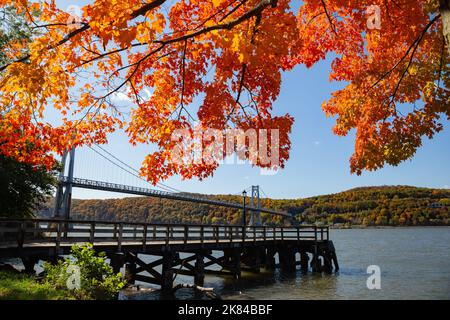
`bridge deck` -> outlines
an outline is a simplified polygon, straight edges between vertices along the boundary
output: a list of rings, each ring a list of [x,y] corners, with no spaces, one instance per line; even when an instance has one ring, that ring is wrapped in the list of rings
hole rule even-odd
[[[243,204],[217,200],[209,198],[180,193],[176,193],[152,189],[130,186],[108,182],[91,180],[79,178],[71,178],[64,176],[60,178],[60,182],[64,185],[72,185],[72,187],[87,189],[122,193],[135,195],[155,197],[176,200],[192,202],[225,207],[243,210],[244,209]],[[247,206],[246,209],[282,216],[288,218],[292,218],[292,216],[285,212],[281,212],[265,208],[256,208],[251,206]]]

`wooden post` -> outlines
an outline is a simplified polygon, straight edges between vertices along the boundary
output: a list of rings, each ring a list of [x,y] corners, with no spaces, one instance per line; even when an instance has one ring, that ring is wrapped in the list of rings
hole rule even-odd
[[[23,246],[25,239],[25,222],[21,222],[20,225],[18,235],[18,247],[20,250]]]
[[[306,251],[301,251],[300,254],[300,259],[301,270],[304,272],[308,271],[309,257]]]
[[[163,295],[166,295],[172,293],[174,272],[172,268],[173,264],[173,256],[172,252],[168,251],[169,252],[164,252],[162,259],[163,259],[162,266],[162,275],[161,288]]]
[[[323,254],[323,263],[324,263],[323,267],[323,271],[327,273],[332,273],[333,268],[332,265],[332,258],[330,253],[327,249]]]
[[[36,238],[39,236],[39,231],[38,231],[40,227],[39,222],[34,222],[33,224],[33,228],[35,229],[33,233],[33,237]]]
[[[125,265],[125,278],[128,284],[133,284],[135,283],[136,265],[134,262],[127,262]]]
[[[144,253],[146,251],[147,237],[147,225],[146,223],[143,227],[143,249]]]
[[[321,263],[319,257],[319,251],[317,243],[316,243],[313,248],[313,257],[311,263],[313,273],[314,272],[321,272]]]
[[[204,284],[204,276],[205,278],[204,271],[204,252],[200,251],[196,253],[196,259],[194,269],[195,270],[194,277],[194,284],[198,286],[203,286]]]
[[[90,225],[90,243],[92,243],[93,244],[95,240],[94,241],[95,235],[95,224],[93,221]]]
[[[165,242],[167,246],[169,243],[169,227],[167,224],[165,232],[166,237],[165,235]]]
[[[266,243],[266,238],[267,240],[266,234],[266,230],[267,232],[266,227],[265,225],[263,228],[263,235],[264,243]]]
[[[35,265],[38,261],[39,260],[34,257],[25,257],[21,259],[24,266],[25,267],[24,272],[28,274],[34,274],[35,272],[34,267]]]
[[[280,264],[280,268],[285,272],[295,272],[296,267],[295,258],[295,251],[290,247],[284,247],[278,251]]]
[[[122,245],[123,231],[123,225],[121,222],[119,225],[118,245],[118,250],[120,253]]]
[[[236,279],[240,279],[241,275],[241,253],[240,249],[233,249],[233,254],[232,259],[233,269],[232,271]]]
[[[184,243],[186,244],[188,240],[188,227],[186,224],[184,227]]]
[[[59,222],[57,224],[57,233],[55,245],[55,260],[59,255],[60,251],[61,235],[62,224],[63,223]]]
[[[119,273],[125,262],[125,257],[124,253],[120,252],[115,253],[111,254],[110,259],[110,264],[113,269],[114,274],[115,273]]]
[[[214,228],[215,231],[216,243],[219,243],[220,233],[220,227],[216,226]]]
[[[204,242],[204,227],[205,226],[201,225],[200,230],[200,239],[202,245]]]
[[[336,272],[339,271],[339,265],[335,249],[333,241],[329,240],[328,243],[328,249],[330,257],[334,265],[334,269]]]

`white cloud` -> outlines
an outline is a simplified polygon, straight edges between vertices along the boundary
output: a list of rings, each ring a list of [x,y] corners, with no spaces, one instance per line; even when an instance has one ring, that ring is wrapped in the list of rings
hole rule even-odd
[[[267,176],[273,176],[277,174],[278,174],[279,170],[278,169],[274,169],[260,168],[260,175]]]
[[[121,92],[116,92],[111,95],[111,100],[113,103],[126,102],[131,102],[131,100],[125,93]]]
[[[149,101],[152,95],[152,94],[148,89],[144,88],[143,90],[143,94],[141,94],[141,96],[145,101]]]

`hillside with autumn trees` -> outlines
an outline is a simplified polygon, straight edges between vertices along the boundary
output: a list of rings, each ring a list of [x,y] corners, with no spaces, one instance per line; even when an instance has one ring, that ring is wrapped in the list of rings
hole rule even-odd
[[[337,227],[347,227],[359,225],[376,226],[450,225],[449,213],[450,205],[450,189],[433,189],[404,186],[379,186],[358,188],[330,195],[325,195],[302,199],[262,199],[262,206],[292,213],[297,223],[312,224],[316,223],[333,225]],[[242,212],[234,209],[222,208],[187,202],[176,201],[163,199],[138,197],[134,198],[99,200],[73,200],[72,219],[84,219],[139,221],[166,223],[173,223],[240,224],[242,217]],[[284,222],[278,217],[262,213],[262,221],[267,225],[279,225]],[[242,200],[240,196],[216,195],[208,197],[233,202],[238,202]],[[41,215],[51,216],[51,205],[41,211]]]

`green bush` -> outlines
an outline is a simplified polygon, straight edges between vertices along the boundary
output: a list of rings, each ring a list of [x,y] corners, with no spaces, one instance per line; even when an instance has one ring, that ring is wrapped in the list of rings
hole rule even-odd
[[[106,262],[106,256],[103,252],[96,256],[92,244],[85,244],[81,245],[74,245],[71,250],[71,257],[64,260],[60,260],[57,264],[53,265],[49,263],[44,263],[45,276],[44,281],[62,290],[66,290],[69,297],[73,297],[77,299],[98,299],[103,300],[116,299],[119,292],[125,284],[120,273],[115,274],[112,268]],[[76,275],[72,272],[75,267],[79,270],[79,285],[72,289],[67,284],[77,284],[74,280]]]

